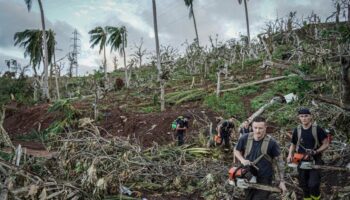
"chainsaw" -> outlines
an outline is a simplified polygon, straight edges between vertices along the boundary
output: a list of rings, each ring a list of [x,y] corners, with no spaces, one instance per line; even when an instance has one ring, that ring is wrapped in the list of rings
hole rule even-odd
[[[257,177],[251,172],[250,167],[251,166],[241,166],[237,167],[232,167],[229,171],[229,178],[228,183],[233,186],[236,187],[243,189],[249,189],[247,188],[263,190],[273,192],[280,193],[281,191],[279,188],[271,186],[259,184],[257,182]]]
[[[307,149],[306,149],[303,147],[306,151],[306,153],[294,153],[292,160],[292,162],[288,163],[288,166],[292,168],[297,168],[309,170],[310,169],[322,169],[340,171],[350,171],[350,166],[344,167],[338,167],[322,165],[316,165],[314,160],[311,154],[310,155],[311,150]]]

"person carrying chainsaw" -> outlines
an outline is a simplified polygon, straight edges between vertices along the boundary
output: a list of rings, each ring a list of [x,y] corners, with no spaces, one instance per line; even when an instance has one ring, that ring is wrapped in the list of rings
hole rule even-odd
[[[191,118],[188,116],[181,116],[176,119],[176,136],[178,140],[178,146],[180,146],[184,144],[184,137],[186,132],[188,128],[188,120]]]
[[[324,130],[315,123],[313,123],[313,119],[310,110],[306,108],[301,108],[298,112],[298,117],[301,123],[298,127],[294,129],[292,136],[291,145],[289,149],[289,153],[287,158],[287,162],[291,162],[297,160],[299,161],[298,166],[298,174],[299,184],[303,191],[303,200],[318,200],[321,198],[320,191],[320,185],[321,179],[320,171],[316,169],[312,169],[312,164],[321,165],[323,164],[322,158],[322,152],[326,150],[329,146],[328,137]]]
[[[224,146],[226,149],[230,149],[230,140],[231,134],[235,127],[234,122],[234,118],[233,116],[226,120],[220,123],[219,124],[217,128],[218,136],[219,136],[221,141],[217,143],[220,145],[224,144]]]
[[[286,187],[284,181],[284,163],[282,158],[280,154],[280,148],[276,140],[266,134],[266,127],[267,129],[266,120],[262,117],[255,117],[252,122],[252,126],[253,132],[244,135],[239,139],[234,151],[235,157],[240,161],[243,166],[248,167],[256,177],[256,183],[264,185],[272,185],[272,178],[274,174],[274,166],[277,170],[277,176],[274,177],[279,177],[279,187],[284,194],[286,191]],[[253,189],[245,189],[246,200],[259,200],[268,199],[270,192],[268,191]]]

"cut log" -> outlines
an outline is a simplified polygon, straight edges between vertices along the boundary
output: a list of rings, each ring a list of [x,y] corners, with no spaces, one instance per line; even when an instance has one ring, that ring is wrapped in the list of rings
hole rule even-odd
[[[283,76],[275,77],[271,78],[258,81],[251,82],[249,83],[244,83],[238,86],[238,87],[222,90],[220,92],[234,91],[242,88],[254,85],[256,85],[264,83],[276,81],[281,80],[292,77],[293,77],[298,75],[293,74],[288,76]]]

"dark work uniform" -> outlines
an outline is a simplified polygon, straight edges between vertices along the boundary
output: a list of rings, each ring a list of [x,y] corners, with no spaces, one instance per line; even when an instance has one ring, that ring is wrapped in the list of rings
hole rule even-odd
[[[268,185],[272,185],[273,168],[272,163],[263,158],[255,165],[260,169],[256,173],[257,179],[257,183]],[[270,192],[261,190],[251,189],[246,189],[245,192],[246,196],[246,200],[264,200],[269,198]],[[263,142],[263,138],[259,141],[253,140],[252,148],[249,155],[245,159],[252,161],[256,160],[261,154],[261,147]],[[271,139],[268,145],[267,154],[272,158],[278,157],[280,154],[280,150],[279,146],[275,140],[271,138]],[[246,146],[249,134],[244,134],[238,141],[235,149],[241,152],[244,153]]]
[[[251,132],[249,127],[247,128],[242,127],[239,132],[240,133],[240,137],[246,134],[246,133],[250,133]]]
[[[176,131],[178,142],[178,146],[180,146],[184,144],[184,135],[186,131],[184,130],[178,130]],[[179,119],[177,122],[177,126],[180,128],[186,128],[184,127],[188,128],[188,122],[183,120],[184,119]]]
[[[304,197],[305,198],[310,198],[311,195],[315,197],[321,196],[320,195],[320,184],[321,178],[320,171],[316,169],[304,170],[306,169],[298,169],[299,186],[303,189]],[[300,143],[303,147],[299,146],[297,153],[306,153],[305,148],[308,149],[314,149],[315,141],[315,140],[312,134],[312,125],[310,128],[305,130],[306,129],[301,128],[301,134]],[[317,127],[317,135],[319,143],[321,146],[323,140],[327,138],[327,136],[323,129],[318,126]],[[297,128],[295,128],[293,132],[292,141],[293,145],[297,145],[298,137]],[[317,165],[323,164],[323,162],[321,158],[322,154],[318,154],[313,157],[315,161],[315,164],[319,164]]]
[[[231,132],[234,127],[234,124],[233,123],[228,121],[224,121],[221,126],[220,129],[220,137],[222,138],[222,142],[220,143],[224,142],[224,144],[225,148],[229,148],[230,146],[230,136]]]

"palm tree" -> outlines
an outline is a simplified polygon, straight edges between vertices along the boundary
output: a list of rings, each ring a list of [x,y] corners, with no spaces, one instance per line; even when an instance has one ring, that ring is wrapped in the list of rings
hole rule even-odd
[[[19,45],[19,47],[24,47],[25,49],[24,55],[25,57],[29,56],[30,58],[30,63],[33,67],[33,69],[36,76],[37,72],[36,67],[39,66],[41,61],[44,56],[42,47],[43,39],[42,31],[37,29],[27,29],[27,30],[20,32],[16,32],[14,36],[15,44],[13,45]],[[47,31],[46,30],[47,40],[46,45],[48,48],[48,55],[47,59],[49,65],[50,63],[51,65],[54,52],[56,42],[55,41],[55,33],[51,30]]]
[[[249,22],[248,12],[247,5],[247,0],[243,0],[244,1],[245,11],[246,20],[247,32],[248,46],[250,46],[250,37]],[[241,5],[242,4],[242,0],[237,0],[239,1],[237,2]]]
[[[117,27],[116,27],[109,26],[105,28],[110,35],[107,43],[111,45],[111,51],[116,50],[116,51],[119,50],[120,55],[123,56],[124,60],[125,76],[126,87],[128,88],[129,87],[128,68],[127,70],[126,60],[126,56],[125,49],[127,46],[127,31],[125,26]]]
[[[99,45],[99,52],[100,54],[103,49],[104,57],[103,63],[104,69],[104,73],[106,84],[108,79],[107,74],[106,52],[107,36],[107,27],[103,28],[99,26],[95,28],[89,31],[90,37],[91,48],[93,48],[97,45]],[[107,87],[107,85],[104,86]]]
[[[44,49],[44,55],[43,53],[44,59],[44,73],[42,89],[43,90],[43,94],[42,94],[44,99],[50,99],[49,89],[48,82],[48,49],[46,41],[47,41],[45,26],[45,22],[43,6],[41,0],[38,0],[38,2],[40,10],[42,27],[42,35],[43,39],[42,42]],[[32,0],[24,0],[27,6],[29,12],[31,10],[32,2]]]
[[[193,7],[193,1],[195,0],[184,0],[185,4],[189,9],[189,18],[193,18],[194,26],[196,35],[196,39],[198,47],[199,47],[199,40],[197,28],[195,17]]]
[[[153,10],[153,20],[154,24],[155,40],[156,44],[157,62],[158,76],[158,80],[160,83],[160,91],[161,95],[160,99],[161,103],[161,111],[164,111],[165,109],[165,91],[164,87],[165,83],[164,79],[161,78],[162,74],[162,71],[160,57],[160,52],[158,35],[157,20],[156,4],[155,0],[152,0]]]

